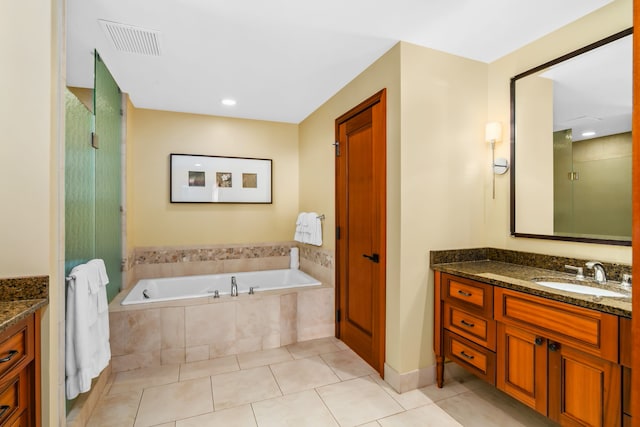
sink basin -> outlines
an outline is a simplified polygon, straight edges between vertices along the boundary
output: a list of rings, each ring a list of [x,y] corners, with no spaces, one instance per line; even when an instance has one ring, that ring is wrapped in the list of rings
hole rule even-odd
[[[592,295],[602,297],[628,297],[625,294],[595,287],[571,283],[548,281],[536,281],[535,283],[542,286],[559,290],[578,293],[588,295]]]

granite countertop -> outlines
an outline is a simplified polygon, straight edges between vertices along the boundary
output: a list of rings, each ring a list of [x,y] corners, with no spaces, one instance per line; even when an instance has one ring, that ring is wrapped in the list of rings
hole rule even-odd
[[[48,290],[49,280],[48,276],[37,276],[33,277],[9,278],[0,278],[0,333],[12,325],[31,315],[37,310],[48,304]]]
[[[434,270],[458,276],[550,299],[625,317],[631,317],[631,294],[610,282],[606,285],[600,285],[590,280],[575,281],[575,275],[538,267],[484,259],[486,260],[472,260],[459,262],[439,263],[432,263],[430,267]],[[561,279],[590,286],[606,289],[625,294],[624,298],[601,297],[553,289],[536,284],[533,279]]]

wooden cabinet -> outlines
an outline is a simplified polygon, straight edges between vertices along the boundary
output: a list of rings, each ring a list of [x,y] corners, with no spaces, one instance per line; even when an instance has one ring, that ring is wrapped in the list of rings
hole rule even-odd
[[[446,274],[438,275],[440,286],[436,290],[438,304],[436,308],[438,319],[435,321],[443,326],[436,331],[436,346],[440,351],[436,351],[437,367],[437,383],[440,388],[443,384],[444,357],[454,360],[460,365],[491,384],[495,384],[495,371],[496,327],[493,318],[493,286]]]
[[[36,312],[0,333],[0,426],[39,426],[41,422],[40,418],[39,379],[39,313]]]
[[[438,385],[442,387],[444,357],[448,358],[520,401],[564,426],[619,426],[630,419],[630,414],[623,415],[622,404],[623,370],[618,361],[624,358],[624,346],[619,347],[619,333],[624,329],[617,316],[471,280],[436,272],[436,318],[435,345],[438,368]]]

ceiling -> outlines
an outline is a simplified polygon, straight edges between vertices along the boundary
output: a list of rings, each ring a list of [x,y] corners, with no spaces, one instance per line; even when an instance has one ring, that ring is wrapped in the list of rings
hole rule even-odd
[[[295,123],[299,123],[400,40],[485,62],[491,62],[607,4],[610,0],[326,0],[313,2],[297,0],[79,0],[67,0],[67,85],[81,87],[93,87],[93,50],[98,51],[123,92],[128,93],[134,106],[142,108]],[[138,46],[114,45],[112,34],[105,30],[105,24],[126,24],[123,35],[142,36],[143,49],[151,45],[151,51],[137,54]],[[221,105],[224,97],[238,100],[234,106]]]

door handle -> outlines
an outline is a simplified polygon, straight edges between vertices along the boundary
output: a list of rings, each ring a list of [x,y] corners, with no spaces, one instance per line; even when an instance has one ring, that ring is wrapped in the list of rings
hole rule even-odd
[[[366,258],[375,263],[379,263],[380,259],[379,258],[379,254],[375,253],[374,253],[371,255],[364,254],[362,255],[365,259]]]

